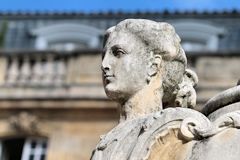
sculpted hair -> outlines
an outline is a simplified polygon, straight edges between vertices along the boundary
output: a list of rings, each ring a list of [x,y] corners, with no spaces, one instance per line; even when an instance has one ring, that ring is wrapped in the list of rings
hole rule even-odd
[[[112,27],[107,30],[104,37],[104,41],[103,45],[105,45],[105,43],[112,32],[129,32],[136,36],[141,40],[150,48],[152,48],[152,51],[156,54],[157,54],[161,55],[164,60],[177,60],[185,64],[185,66],[187,62],[185,54],[181,47],[180,42],[181,41],[179,37],[176,33],[174,28],[169,24],[164,22],[157,22],[149,20],[141,19],[127,19],[123,21],[122,21],[115,26]]]
[[[181,83],[183,78],[184,73],[186,68],[187,61],[185,53],[180,44],[180,38],[176,33],[174,28],[170,24],[162,22],[157,22],[149,20],[141,19],[127,19],[123,21],[114,26],[108,29],[105,35],[103,44],[104,46],[109,36],[113,32],[126,32],[131,33],[137,37],[144,42],[149,51],[149,57],[152,51],[156,56],[156,54],[161,56],[163,60],[163,66],[164,70],[163,75],[163,89],[164,91],[163,102],[167,107],[172,100],[173,102],[176,95],[177,84]]]

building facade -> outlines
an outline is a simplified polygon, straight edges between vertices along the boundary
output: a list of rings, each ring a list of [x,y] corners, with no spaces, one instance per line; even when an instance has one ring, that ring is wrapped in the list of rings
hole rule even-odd
[[[108,131],[116,125],[118,120],[117,104],[106,98],[102,85],[101,74],[101,49],[104,31],[108,28],[127,18],[141,18],[169,22],[174,26],[182,41],[182,45],[187,55],[189,66],[199,75],[199,83],[197,88],[199,111],[206,101],[217,93],[236,84],[240,74],[240,13],[234,10],[227,12],[165,12],[113,13],[94,13],[90,14],[76,13],[29,13],[25,12],[13,13],[0,13],[0,111],[0,152],[1,160],[80,160],[89,159],[92,151],[97,143],[100,136]]]

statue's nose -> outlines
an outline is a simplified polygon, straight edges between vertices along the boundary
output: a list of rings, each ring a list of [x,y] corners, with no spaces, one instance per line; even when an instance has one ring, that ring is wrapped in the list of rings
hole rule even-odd
[[[110,69],[110,65],[107,58],[105,56],[104,59],[103,58],[101,68],[104,73],[108,72]]]
[[[101,66],[101,68],[102,72],[106,73],[111,69],[109,67],[105,67]]]

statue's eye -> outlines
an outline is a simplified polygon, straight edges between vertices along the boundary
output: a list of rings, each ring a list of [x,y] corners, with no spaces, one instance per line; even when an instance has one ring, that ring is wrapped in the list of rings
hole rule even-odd
[[[114,49],[116,50],[112,50],[114,51],[112,52],[115,57],[119,58],[126,53],[121,49]]]

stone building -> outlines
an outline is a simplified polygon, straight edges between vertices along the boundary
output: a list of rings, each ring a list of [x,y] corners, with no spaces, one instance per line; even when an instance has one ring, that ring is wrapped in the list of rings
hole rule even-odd
[[[0,12],[0,89],[0,152],[1,160],[70,160],[89,159],[92,151],[99,139],[99,135],[106,133],[117,123],[118,116],[116,104],[107,99],[103,90],[100,70],[101,62],[101,43],[103,38],[104,30],[127,18],[142,18],[169,22],[175,27],[182,40],[182,45],[186,52],[190,66],[199,75],[199,83],[197,87],[198,101],[198,107],[201,108],[206,101],[218,92],[235,85],[240,75],[240,13],[234,10],[227,12],[163,12],[111,13],[94,13],[90,14],[76,13],[30,13],[26,12],[12,13]]]

